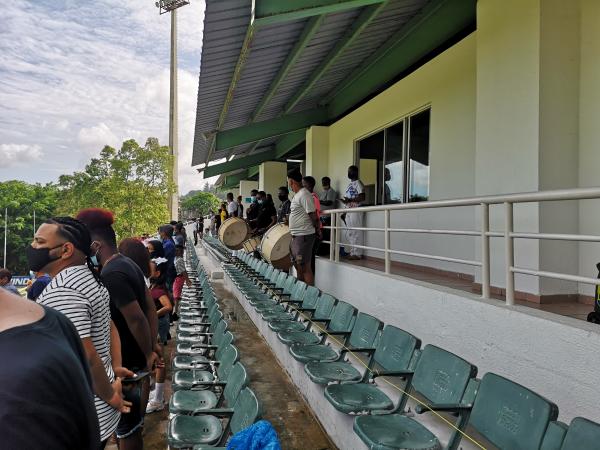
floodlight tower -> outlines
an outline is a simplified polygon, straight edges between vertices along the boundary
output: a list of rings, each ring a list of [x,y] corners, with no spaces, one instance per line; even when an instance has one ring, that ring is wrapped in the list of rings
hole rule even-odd
[[[159,8],[160,15],[171,12],[170,57],[170,97],[169,120],[169,146],[172,158],[172,168],[170,176],[170,180],[175,189],[172,194],[168,199],[168,207],[172,220],[178,220],[179,199],[178,194],[179,190],[178,185],[178,113],[177,90],[177,9],[190,3],[188,0],[160,0],[154,4]]]

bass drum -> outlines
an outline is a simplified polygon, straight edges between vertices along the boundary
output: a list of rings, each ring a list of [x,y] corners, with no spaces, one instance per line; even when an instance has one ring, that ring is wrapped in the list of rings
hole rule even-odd
[[[254,236],[244,241],[242,245],[245,251],[250,254],[257,250],[261,242],[261,237],[259,236]]]
[[[283,224],[277,224],[268,230],[263,236],[259,249],[261,256],[268,262],[272,264],[275,268],[286,271],[291,267],[290,250],[289,250],[292,237],[289,231],[289,227]]]
[[[228,248],[232,250],[238,250],[242,248],[242,244],[246,240],[249,233],[249,228],[247,224],[243,219],[237,217],[233,217],[224,221],[219,228],[218,235],[219,233],[219,240]]]

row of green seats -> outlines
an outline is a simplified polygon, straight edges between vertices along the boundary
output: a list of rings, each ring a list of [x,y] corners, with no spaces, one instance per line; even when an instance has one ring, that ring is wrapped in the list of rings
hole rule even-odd
[[[176,351],[171,363],[173,392],[169,404],[170,419],[168,429],[168,448],[216,449],[223,449],[231,436],[253,424],[260,416],[259,401],[249,386],[248,372],[239,360],[239,352],[234,343],[234,337],[228,328],[207,275],[193,250],[186,252],[186,266],[192,285],[183,289],[176,335]]]
[[[597,447],[600,440],[600,425],[583,418],[574,418],[569,427],[558,421],[558,406],[533,391],[498,374],[486,373],[479,380],[477,367],[459,356],[429,343],[422,348],[420,339],[405,331],[359,311],[347,302],[340,301],[245,253],[239,251],[237,256],[222,266],[232,281],[282,343],[288,346],[290,355],[304,365],[305,374],[315,383],[323,385],[325,398],[341,413],[355,415],[354,431],[370,449],[442,449],[442,442],[433,432],[405,411],[408,397],[419,399],[414,413],[440,415],[451,424],[450,437],[444,448],[454,450],[462,442],[475,439],[466,434],[472,429],[497,448],[516,450],[571,450]],[[395,402],[381,388],[383,382],[400,394]],[[347,359],[348,352],[358,357],[352,363]]]

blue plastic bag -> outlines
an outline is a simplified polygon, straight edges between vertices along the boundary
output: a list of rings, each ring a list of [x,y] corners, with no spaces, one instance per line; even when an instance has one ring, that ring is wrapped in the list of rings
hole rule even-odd
[[[227,445],[227,450],[281,450],[280,444],[276,432],[270,423],[264,420],[260,420],[249,427],[239,432],[233,436]]]

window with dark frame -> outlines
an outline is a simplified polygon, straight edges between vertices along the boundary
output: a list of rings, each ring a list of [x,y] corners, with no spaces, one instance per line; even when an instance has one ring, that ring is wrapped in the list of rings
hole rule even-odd
[[[375,182],[366,183],[367,203],[374,204],[390,204],[408,202],[428,201],[429,197],[430,170],[429,155],[430,109],[429,108],[411,115],[392,125],[357,142],[357,156],[360,167],[368,167],[377,173],[361,174],[361,178],[375,180]]]

